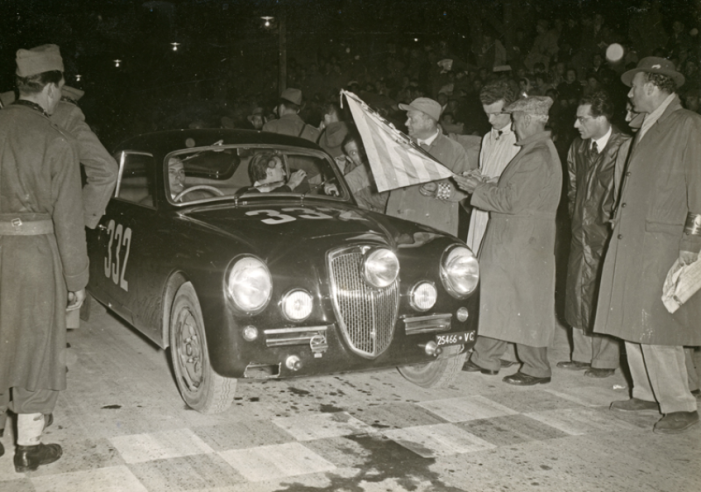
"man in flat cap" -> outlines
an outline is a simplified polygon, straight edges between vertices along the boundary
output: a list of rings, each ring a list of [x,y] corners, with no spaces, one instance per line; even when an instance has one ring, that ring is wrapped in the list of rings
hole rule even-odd
[[[306,123],[299,115],[303,105],[302,94],[301,90],[294,88],[288,88],[282,91],[278,104],[278,111],[279,119],[269,121],[263,125],[262,130],[264,131],[303,138],[316,143],[319,139],[320,133],[318,129]]]
[[[633,386],[631,399],[612,402],[610,409],[620,411],[659,411],[664,415],[654,426],[655,433],[680,433],[698,422],[697,403],[689,388],[684,346],[701,346],[701,294],[696,293],[673,314],[668,313],[661,299],[664,282],[671,268],[697,262],[701,245],[701,116],[682,108],[676,91],[685,81],[669,60],[655,57],[641,59],[636,68],[624,73],[620,79],[631,88],[628,96],[635,112],[645,114],[640,130],[636,133],[622,178],[620,195],[613,219],[613,233],[604,262],[594,331],[624,339]]]
[[[390,193],[385,214],[392,216],[424,224],[454,235],[458,234],[459,201],[467,196],[457,189],[446,179],[393,190]],[[470,166],[467,155],[462,145],[443,134],[438,123],[442,109],[438,102],[428,98],[420,97],[408,104],[399,104],[400,109],[407,111],[407,125],[409,135],[425,150],[447,168],[457,174],[468,171],[477,165]]]
[[[524,363],[518,372],[502,379],[507,383],[517,385],[530,385],[550,383],[551,371],[547,356],[547,348],[553,340],[556,323],[554,312],[555,274],[555,216],[561,192],[562,172],[560,161],[549,132],[544,130],[552,100],[548,97],[534,96],[513,102],[503,110],[511,113],[520,151],[508,164],[495,184],[476,174],[454,177],[459,186],[472,195],[470,202],[472,206],[492,213],[480,254],[481,278],[482,287],[480,301],[479,334],[472,356],[465,364],[464,370],[496,376],[501,366],[500,358],[506,350],[508,342],[515,343],[518,358]]]
[[[84,300],[88,274],[88,261],[85,235],[78,150],[72,137],[55,126],[48,118],[60,101],[63,83],[63,64],[57,45],[45,45],[29,50],[18,50],[17,55],[16,83],[20,99],[0,112],[0,404],[6,405],[11,398],[10,407],[17,416],[17,443],[14,456],[16,472],[26,472],[59,459],[62,453],[61,445],[40,442],[46,418],[53,411],[59,392],[66,388],[66,309],[78,309]]]

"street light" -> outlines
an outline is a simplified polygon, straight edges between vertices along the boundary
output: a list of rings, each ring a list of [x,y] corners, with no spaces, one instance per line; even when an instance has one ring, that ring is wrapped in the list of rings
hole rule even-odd
[[[271,21],[275,20],[274,19],[274,17],[270,16],[262,16],[261,19],[262,19],[266,22],[264,22],[264,27],[266,28],[270,28],[271,26]]]
[[[75,77],[76,82],[80,82],[82,77],[80,74],[76,74]]]
[[[121,60],[120,59],[116,59],[112,61],[114,62],[116,68],[119,68],[121,63]]]
[[[175,42],[170,43],[171,46],[173,51],[177,51],[180,44],[181,43]]]

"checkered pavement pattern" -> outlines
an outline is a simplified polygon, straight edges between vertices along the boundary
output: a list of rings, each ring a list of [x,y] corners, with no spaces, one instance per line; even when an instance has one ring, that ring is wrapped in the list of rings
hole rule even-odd
[[[335,480],[352,479],[370,458],[375,465],[382,462],[435,462],[444,458],[458,458],[537,441],[571,439],[581,436],[623,433],[648,432],[659,416],[611,412],[607,408],[610,401],[621,397],[608,386],[581,386],[565,391],[543,386],[483,394],[412,402],[396,401],[348,411],[334,411],[228,422],[224,419],[215,425],[196,426],[92,438],[83,434],[78,440],[61,440],[66,455],[56,463],[27,474],[16,474],[12,465],[11,436],[3,438],[8,453],[0,459],[0,489],[4,492],[64,492],[97,491],[103,492],[240,491],[295,490],[292,484],[300,480],[332,487]],[[426,485],[425,490],[442,490],[434,485]],[[47,432],[45,442],[51,442],[51,432]]]

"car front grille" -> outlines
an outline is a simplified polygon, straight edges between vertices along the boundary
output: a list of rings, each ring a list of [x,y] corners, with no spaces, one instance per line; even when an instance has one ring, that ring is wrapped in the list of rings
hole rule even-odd
[[[355,246],[332,251],[328,256],[333,305],[344,339],[352,351],[365,358],[376,358],[388,348],[392,340],[397,317],[399,298],[398,280],[383,290],[374,288],[365,283],[362,272],[363,252],[370,247]]]

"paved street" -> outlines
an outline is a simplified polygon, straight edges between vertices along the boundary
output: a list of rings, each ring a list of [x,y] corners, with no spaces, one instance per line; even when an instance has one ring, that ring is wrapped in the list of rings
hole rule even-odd
[[[171,376],[166,355],[105,311],[95,308],[90,322],[69,334],[70,354],[69,389],[60,397],[53,426],[47,430],[44,441],[63,444],[64,458],[29,474],[16,474],[12,465],[12,437],[6,434],[2,441],[9,451],[0,460],[0,491],[5,492],[39,492],[292,491],[503,491],[590,491],[681,492],[701,490],[701,425],[679,436],[659,436],[650,431],[659,415],[613,413],[606,408],[611,400],[627,398],[626,380],[620,375],[602,380],[586,379],[581,374],[555,369],[552,384],[530,388],[517,388],[501,383],[501,376],[515,372],[515,367],[503,371],[499,377],[462,373],[454,386],[441,390],[424,390],[405,381],[396,371],[260,383],[239,383],[235,404],[225,414],[206,416],[185,408]],[[559,332],[551,358],[552,363],[567,358],[567,341],[563,330]]]

